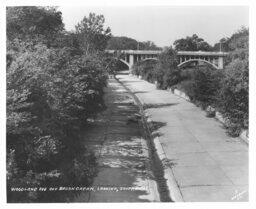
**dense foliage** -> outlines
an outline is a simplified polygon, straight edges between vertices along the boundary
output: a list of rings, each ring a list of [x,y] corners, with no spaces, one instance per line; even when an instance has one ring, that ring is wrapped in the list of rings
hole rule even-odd
[[[40,41],[48,46],[54,43],[54,41],[58,36],[61,30],[63,32],[64,25],[62,21],[61,12],[55,10],[57,9],[53,7],[46,8],[38,7],[31,6],[33,7],[7,7],[7,36],[9,40],[18,39],[23,41],[28,39],[32,42],[36,43]]]
[[[249,109],[248,105],[249,95],[249,29],[243,28],[232,35],[230,39],[229,46],[232,50],[229,55],[229,63],[225,70],[225,76],[222,81],[221,88],[219,92],[219,108],[222,113],[229,119],[229,124],[227,124],[230,134],[237,135],[241,129],[248,129],[248,114]]]
[[[76,33],[79,39],[82,48],[85,53],[86,54],[91,53],[97,51],[103,51],[106,47],[107,46],[107,42],[110,38],[111,36],[111,31],[109,27],[105,29],[104,27],[105,19],[103,15],[97,15],[94,13],[90,13],[88,18],[86,17],[79,23],[76,26]]]
[[[179,82],[180,76],[179,78],[179,73],[177,65],[178,65],[177,57],[176,55],[176,51],[171,48],[169,48],[159,55],[159,62],[156,67],[156,76],[157,86],[162,89],[166,89],[171,86]]]
[[[211,46],[205,41],[203,40],[205,39],[200,38],[195,34],[194,33],[191,37],[189,36],[185,37],[187,38],[182,38],[175,41],[173,44],[175,48],[175,50],[180,51],[200,51],[198,50],[205,51],[209,51],[211,50]]]
[[[121,36],[123,37],[112,36],[108,42],[107,47],[107,49],[112,50],[161,50],[161,48],[155,45],[155,43],[151,41],[141,42],[137,41],[134,39],[126,37]]]
[[[245,27],[241,27],[241,29],[240,29],[236,32],[230,37],[227,37],[220,39],[218,43],[217,43],[213,46],[213,50],[218,51],[231,52],[231,54],[234,49],[235,51],[235,48],[241,48],[242,44],[245,48],[245,45],[248,45],[248,40],[249,30]]]
[[[152,83],[155,82],[156,78],[155,71],[155,67],[157,63],[156,60],[149,60],[147,61],[143,61],[135,63],[132,69],[132,73],[138,76],[140,76],[144,79]]]
[[[133,67],[132,72],[133,74],[142,76],[142,78],[143,78],[150,82],[155,82],[157,83],[157,87],[162,89],[166,89],[171,86],[178,83],[180,78],[179,73],[178,66],[177,68],[178,63],[175,50],[174,51],[172,48],[168,48],[162,52],[158,57],[158,61],[154,60],[149,60],[136,63]]]
[[[214,107],[216,107],[217,103],[217,96],[221,85],[221,81],[223,77],[223,71],[221,70],[217,70],[210,66],[200,66],[195,68],[189,69],[181,69],[180,72],[180,78],[181,82],[172,88],[177,88],[183,91],[188,95],[191,100],[200,105],[203,109],[210,105]]]
[[[11,188],[21,188],[71,186],[89,186],[95,173],[95,157],[86,147],[80,136],[81,130],[86,130],[87,120],[92,118],[104,108],[103,95],[103,89],[106,84],[106,65],[103,54],[96,47],[89,52],[84,50],[83,46],[76,34],[64,32],[60,13],[53,8],[33,7],[13,7],[7,9],[7,131],[7,182],[8,202],[57,202],[68,201],[75,193],[65,192],[42,192],[38,191],[12,192]],[[22,29],[23,25],[33,31],[33,35]],[[51,34],[55,35],[53,39],[47,39]],[[99,19],[103,16],[93,16]],[[48,27],[50,21],[53,27]],[[94,37],[90,33],[90,40]],[[107,42],[107,36],[104,41]]]

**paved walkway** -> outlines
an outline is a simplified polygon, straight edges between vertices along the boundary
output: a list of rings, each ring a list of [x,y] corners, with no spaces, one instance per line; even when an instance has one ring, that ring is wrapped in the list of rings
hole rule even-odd
[[[85,146],[96,152],[96,156],[98,164],[98,174],[94,179],[92,187],[94,191],[81,193],[75,200],[75,202],[149,202],[160,201],[158,193],[157,186],[152,173],[150,170],[150,164],[147,145],[145,140],[143,137],[143,130],[140,123],[136,122],[134,119],[134,114],[138,113],[139,109],[134,103],[132,96],[114,79],[109,79],[108,88],[106,88],[105,101],[107,108],[92,124],[90,128],[86,132],[84,136]]]
[[[181,195],[183,201],[248,201],[248,146],[238,138],[232,138],[227,136],[221,124],[213,118],[207,118],[204,111],[187,101],[165,90],[157,90],[154,85],[145,81],[141,80],[136,77],[127,75],[118,75],[117,78],[131,90],[147,108],[145,111],[149,118],[155,123],[158,128],[153,134],[157,137],[155,140],[159,140],[170,166],[169,171],[173,176],[177,184],[176,185]],[[171,189],[175,189],[174,184]]]

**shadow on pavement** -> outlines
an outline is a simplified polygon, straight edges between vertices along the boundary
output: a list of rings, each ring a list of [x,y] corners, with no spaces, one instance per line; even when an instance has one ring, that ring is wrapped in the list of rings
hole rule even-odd
[[[166,126],[166,123],[162,122],[152,121],[153,122],[148,122],[148,126],[150,127],[151,135],[154,139],[155,138],[158,137],[162,135],[159,131],[158,133],[158,129],[159,129],[164,126]]]
[[[129,83],[135,83],[142,82],[139,80],[135,80],[131,81],[133,80],[125,81],[122,80],[121,82],[124,84]]]
[[[133,94],[146,93],[148,93],[148,91],[137,91],[133,92]]]
[[[144,111],[145,109],[154,108],[159,108],[173,106],[179,104],[177,103],[170,103],[164,104],[158,103],[160,104],[144,104],[143,107]]]

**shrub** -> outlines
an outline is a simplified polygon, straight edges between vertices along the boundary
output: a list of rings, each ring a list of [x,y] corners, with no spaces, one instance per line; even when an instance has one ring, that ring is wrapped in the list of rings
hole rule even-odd
[[[231,51],[228,57],[228,64],[225,70],[225,75],[223,79],[219,93],[219,97],[218,104],[220,112],[227,118],[229,122],[226,125],[228,129],[228,133],[234,136],[238,136],[242,128],[243,129],[248,129],[249,122],[248,119],[248,114],[249,109],[248,105],[249,95],[249,29],[242,27],[240,30],[233,34],[229,40],[229,46]]]
[[[229,119],[231,125],[226,125],[232,129],[230,132],[233,132],[235,126],[239,131],[243,128],[246,129],[248,128],[248,112],[249,82],[249,64],[248,60],[244,60],[236,59],[230,63],[227,67],[225,71],[225,77],[222,81],[220,91],[219,90],[218,106],[220,110],[225,117]]]
[[[223,76],[223,75],[222,71],[214,69],[210,67],[206,66],[195,69],[183,70],[182,70],[180,74],[180,80],[182,80],[177,86],[180,90],[185,92],[190,98],[193,101],[199,104],[204,110],[207,106],[211,105],[212,106],[216,106],[216,103],[218,91],[220,87],[220,83]]]
[[[142,76],[142,78],[150,82],[154,82],[155,80],[155,69],[154,69],[156,65],[157,61],[155,60],[145,60],[147,61],[143,61],[135,63],[132,69],[132,73],[135,75],[140,76],[138,75]]]
[[[158,60],[159,61],[152,60],[144,61],[136,63],[133,67],[132,73],[136,75],[141,75],[143,79],[153,83],[153,82],[157,81],[157,87],[161,89],[167,89],[167,88],[172,86],[180,81],[180,72],[177,67],[177,61],[176,52],[171,48],[169,48],[159,55]]]
[[[180,79],[180,76],[179,71],[177,65],[178,65],[176,53],[172,48],[169,48],[167,49],[159,55],[159,61],[155,69],[155,77],[158,84],[158,87],[162,89],[166,89],[169,87],[178,83]]]
[[[203,107],[207,107],[209,105],[213,105],[213,107],[216,103],[216,98],[218,90],[220,87],[220,83],[222,76],[222,72],[218,70],[216,70],[210,67],[203,67],[205,68],[200,68],[194,71],[193,79],[194,83],[193,87],[194,93],[194,97],[193,99],[198,101],[202,103]]]
[[[185,93],[186,93],[186,95],[191,99],[189,100],[193,101],[195,97],[194,86],[194,84],[192,80],[184,80],[179,83],[173,86],[173,88],[176,88],[180,90]]]

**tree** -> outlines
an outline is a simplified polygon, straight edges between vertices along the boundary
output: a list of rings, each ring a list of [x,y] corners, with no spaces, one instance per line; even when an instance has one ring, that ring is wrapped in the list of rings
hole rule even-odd
[[[243,49],[241,48],[245,49],[249,47],[248,46],[249,29],[243,26],[238,31],[234,33],[231,37],[227,37],[220,39],[220,41],[214,45],[213,50],[218,51],[222,50],[220,51],[228,52],[233,51],[238,48]]]
[[[217,70],[210,66],[204,66],[194,70],[192,77],[193,84],[192,88],[194,96],[192,99],[193,99],[200,102],[203,107],[207,107],[209,105],[215,106],[216,101],[216,97],[219,87],[220,89],[220,84],[221,80],[223,77],[223,73],[221,70]]]
[[[231,60],[239,59],[244,60],[248,60],[249,58],[249,29],[244,27],[241,28],[241,29],[236,32],[230,37],[229,46],[231,53],[229,53],[229,56]]]
[[[111,31],[109,27],[105,29],[104,27],[105,19],[103,15],[96,15],[95,13],[91,13],[90,12],[89,17],[84,17],[82,21],[75,26],[76,30],[76,33],[78,36],[80,44],[85,54],[87,54],[94,51],[102,51],[106,48],[108,40],[111,38]]]
[[[7,14],[6,12],[7,20],[7,36],[8,40],[19,39],[24,41],[27,40],[33,41],[38,43],[40,41],[48,44],[52,43],[55,38],[57,34],[64,30],[64,25],[62,19],[61,12],[57,11],[55,7],[46,7],[48,8],[40,7],[31,6],[33,7],[26,6],[24,7],[7,7]]]
[[[182,38],[177,40],[174,42],[175,50],[180,51],[199,51],[199,50],[203,51],[207,51],[211,50],[211,46],[205,41],[203,40],[205,39],[200,38],[195,34],[190,37],[188,35],[186,38]]]
[[[137,43],[139,44],[139,49],[142,50],[161,50],[161,47],[156,46],[154,42],[150,41],[145,41],[147,42],[141,42]]]
[[[113,37],[115,36],[111,37],[109,41],[108,42],[107,49],[114,50],[136,50],[138,46],[138,42],[134,39],[122,36],[123,37]]]
[[[162,89],[166,89],[166,88],[176,84],[179,82],[180,77],[180,73],[178,67],[178,61],[176,51],[172,48],[170,47],[161,53],[158,58],[159,60],[159,62],[157,64],[155,69],[156,79],[158,83],[158,87]]]
[[[235,136],[239,135],[241,129],[245,129],[248,128],[248,118],[249,110],[248,106],[249,92],[249,32],[248,28],[243,27],[232,35],[229,40],[229,47],[232,51],[229,52],[229,63],[225,69],[225,77],[223,78],[222,85],[219,92],[219,107],[221,112],[229,119],[230,123],[228,126],[229,133]]]
[[[154,42],[150,41],[143,42],[139,42],[136,40],[131,38],[125,37],[121,36],[123,37],[111,37],[111,38],[108,42],[107,49],[114,50],[138,50],[136,49],[143,50],[160,50],[161,48],[156,46]]]

